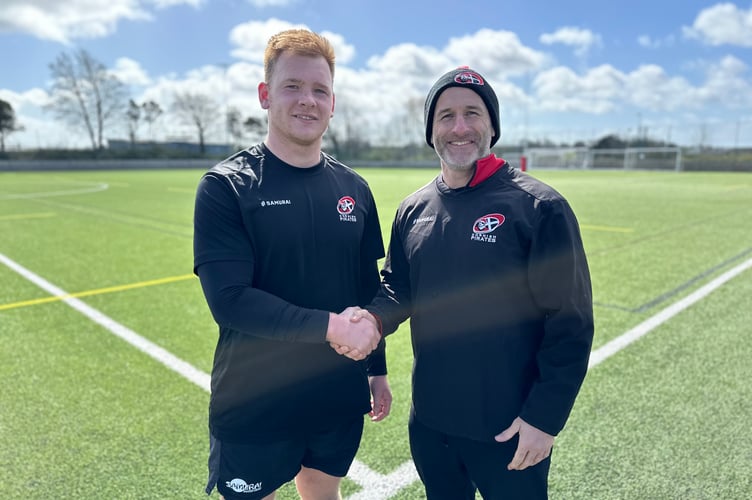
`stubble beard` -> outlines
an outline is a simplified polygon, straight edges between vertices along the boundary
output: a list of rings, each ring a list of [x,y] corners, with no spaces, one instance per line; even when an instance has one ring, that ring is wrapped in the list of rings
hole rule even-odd
[[[457,155],[453,153],[449,150],[448,143],[442,142],[435,145],[436,152],[442,163],[445,167],[452,171],[459,172],[466,172],[474,169],[477,161],[478,160],[490,154],[490,147],[488,151],[483,151],[479,148],[472,153]]]

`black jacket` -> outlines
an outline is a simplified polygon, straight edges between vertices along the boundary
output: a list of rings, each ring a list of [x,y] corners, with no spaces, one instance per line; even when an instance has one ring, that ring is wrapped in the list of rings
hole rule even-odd
[[[492,156],[483,161],[495,163],[496,172],[475,186],[450,190],[439,177],[402,201],[395,218],[380,291],[368,309],[380,317],[385,333],[391,333],[409,316],[414,360],[413,383],[413,412],[422,423],[445,433],[489,442],[518,416],[538,428],[554,436],[563,428],[586,372],[593,334],[593,315],[590,277],[576,218],[566,200],[554,189]]]
[[[219,331],[212,372],[210,411],[211,433],[223,440],[237,442],[278,438],[305,428],[323,428],[370,412],[370,394],[367,375],[383,375],[386,371],[383,347],[365,361],[358,363],[336,353],[325,340],[329,312],[339,312],[351,305],[365,305],[372,299],[379,286],[377,260],[385,255],[375,203],[367,183],[357,173],[325,154],[319,165],[309,168],[298,168],[285,164],[262,145],[241,152],[211,169],[202,178],[197,190],[194,220],[194,266]]]

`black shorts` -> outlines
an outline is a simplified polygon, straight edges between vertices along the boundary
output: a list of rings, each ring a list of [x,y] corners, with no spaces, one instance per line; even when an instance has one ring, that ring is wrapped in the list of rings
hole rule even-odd
[[[482,442],[444,434],[428,427],[420,422],[411,413],[409,425],[410,448],[414,463],[425,488],[427,500],[474,500],[476,489],[480,492],[484,500],[547,500],[547,485],[550,462],[550,457],[533,466],[520,471],[507,469],[507,465],[512,459],[516,451],[518,441],[517,436],[505,443],[491,442]]]
[[[209,477],[206,489],[207,495],[211,493],[215,486],[226,500],[237,499],[253,500],[263,498],[294,478],[302,466],[318,470],[335,477],[345,477],[359,447],[364,424],[363,417],[359,416],[349,423],[330,429],[302,434],[279,441],[259,443],[233,443],[219,440],[210,434]]]

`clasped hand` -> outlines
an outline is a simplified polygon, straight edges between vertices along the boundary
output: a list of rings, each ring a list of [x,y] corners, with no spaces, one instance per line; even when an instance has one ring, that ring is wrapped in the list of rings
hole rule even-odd
[[[347,308],[339,314],[330,316],[330,325],[326,339],[337,353],[354,360],[362,360],[376,348],[381,338],[376,319],[366,310],[354,306]]]

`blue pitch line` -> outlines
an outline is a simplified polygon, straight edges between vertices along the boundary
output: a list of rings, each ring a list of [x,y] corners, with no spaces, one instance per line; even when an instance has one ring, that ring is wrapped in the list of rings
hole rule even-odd
[[[619,305],[594,302],[595,306],[619,310],[632,313],[642,313],[660,304],[677,295],[690,287],[697,282],[711,275],[717,271],[737,261],[741,260],[752,253],[752,248],[749,248],[741,253],[717,265],[710,268],[674,289],[659,296],[635,308],[631,308]]]

